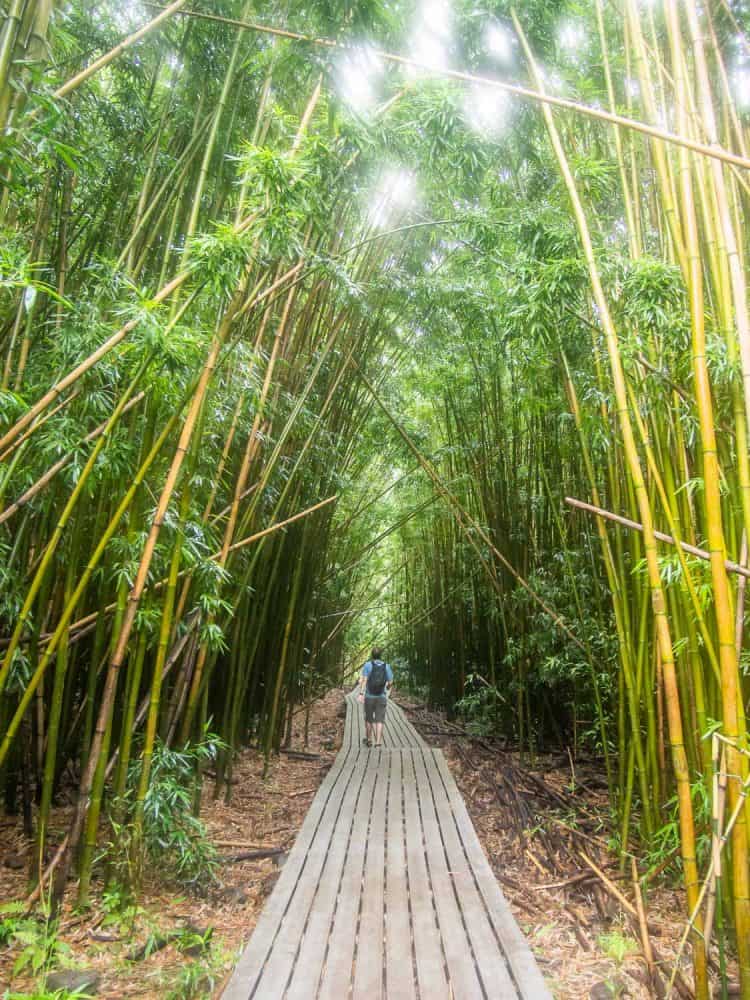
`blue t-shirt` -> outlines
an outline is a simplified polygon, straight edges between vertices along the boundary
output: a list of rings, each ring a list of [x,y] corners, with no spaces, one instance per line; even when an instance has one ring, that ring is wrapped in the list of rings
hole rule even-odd
[[[372,669],[372,661],[367,661],[362,668],[362,676],[367,679]],[[386,678],[390,684],[393,680],[393,673],[391,667],[386,663]],[[387,696],[385,691],[379,695],[374,695],[369,693],[365,685],[365,695],[368,697],[373,697],[386,698]]]

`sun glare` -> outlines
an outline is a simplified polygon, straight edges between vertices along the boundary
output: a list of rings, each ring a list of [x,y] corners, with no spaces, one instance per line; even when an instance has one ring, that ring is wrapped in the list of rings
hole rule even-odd
[[[358,114],[368,114],[380,101],[380,86],[383,75],[383,67],[382,62],[371,45],[365,44],[343,54],[338,60],[335,69],[335,83],[338,94]]]
[[[586,31],[584,27],[581,23],[570,20],[566,20],[559,25],[558,32],[558,43],[563,52],[570,57],[574,57],[579,55],[585,50],[587,39]]]
[[[509,106],[507,95],[503,92],[487,85],[474,85],[466,93],[463,104],[464,115],[469,126],[478,134],[485,137],[497,137],[502,133],[507,123]]]
[[[744,110],[750,109],[750,67],[743,67],[734,71],[732,75],[732,79],[735,99],[739,107]]]
[[[425,70],[442,71],[450,66],[449,52],[453,34],[453,11],[447,0],[423,0],[416,12],[412,25],[409,41],[409,55],[424,69],[415,69],[410,73],[411,77],[422,75]]]
[[[383,170],[376,182],[371,194],[369,202],[368,218],[373,227],[383,229],[396,225],[416,205],[418,198],[416,179],[413,171],[399,167],[391,167]]]
[[[492,20],[487,25],[484,35],[485,45],[489,54],[499,63],[504,66],[510,65],[513,60],[514,51],[513,46],[514,40],[509,30],[498,21]]]

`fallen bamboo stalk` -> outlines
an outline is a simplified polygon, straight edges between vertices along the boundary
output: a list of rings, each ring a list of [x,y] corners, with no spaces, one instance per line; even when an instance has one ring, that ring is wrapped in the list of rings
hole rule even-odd
[[[279,847],[245,851],[235,854],[222,856],[221,860],[226,863],[235,863],[256,860],[262,860],[279,856],[284,853],[284,848]]]
[[[637,867],[635,859],[631,858],[632,881],[638,917],[638,922],[643,952],[646,963],[649,980],[652,990],[659,996],[663,996],[663,985],[659,980],[649,933],[647,919],[639,880]]]
[[[617,900],[629,914],[637,920],[638,914],[636,907],[630,902],[607,875],[586,855],[584,851],[579,851],[579,856],[591,869],[598,877],[611,896]]]
[[[532,886],[530,887],[534,892],[567,887],[585,881],[590,881],[596,877],[592,872],[580,872],[568,878],[559,881]]]
[[[608,520],[630,529],[643,532],[643,526],[638,522],[571,497],[565,497],[565,501],[569,506]],[[710,561],[711,556],[708,551],[681,541],[678,545],[682,550],[703,560]],[[725,559],[724,563],[726,570],[750,579],[750,569],[730,560]],[[654,535],[657,539],[672,545],[677,544],[672,536],[655,530]]]
[[[160,13],[154,18],[117,44],[114,48],[97,59],[59,87],[53,94],[53,98],[58,99],[65,97],[93,75],[110,63],[129,47],[131,47],[173,14],[178,12],[187,0],[176,0],[170,6],[160,8]]]
[[[213,841],[213,846],[217,848],[241,850],[272,850],[276,849],[270,845],[257,842],[218,841]]]
[[[249,545],[256,541],[285,527],[313,513],[338,499],[338,494],[335,494],[330,497],[290,517],[283,521],[273,524],[267,528],[237,542],[230,546],[227,551],[232,552]],[[215,553],[208,558],[214,561],[220,558],[221,553]]]

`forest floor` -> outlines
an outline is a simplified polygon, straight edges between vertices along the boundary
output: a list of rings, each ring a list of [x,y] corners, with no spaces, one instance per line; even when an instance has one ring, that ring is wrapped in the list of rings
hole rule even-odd
[[[57,941],[63,945],[64,965],[100,973],[97,997],[178,1000],[219,995],[240,950],[252,930],[285,860],[285,853],[261,860],[228,860],[265,847],[289,850],[321,781],[332,764],[341,743],[344,717],[341,691],[333,691],[312,706],[307,751],[315,757],[306,760],[283,753],[273,758],[264,782],[262,754],[252,749],[244,750],[235,765],[233,794],[230,803],[213,797],[214,782],[205,780],[201,811],[210,839],[225,860],[219,871],[220,884],[200,899],[161,882],[158,870],[148,873],[136,911],[112,922],[104,909],[103,881],[96,881],[92,888],[92,908],[81,916],[64,907]],[[22,833],[20,820],[0,817],[0,901],[5,903],[25,896],[30,846]],[[32,989],[34,977],[20,974],[11,980],[11,972],[20,948],[0,948],[0,989],[11,985],[14,997]],[[62,805],[54,810],[51,830],[65,831],[71,806]],[[291,747],[302,751],[304,740],[304,711],[296,717]],[[172,938],[168,944],[144,957],[141,951],[158,938]],[[210,929],[210,947],[203,949],[198,937],[207,938]],[[127,959],[141,949],[137,961]]]
[[[685,923],[684,896],[674,872],[660,872],[657,862],[642,894],[647,933],[642,932],[630,866],[622,875],[610,844],[612,832],[605,771],[601,762],[584,758],[575,761],[566,753],[537,754],[532,762],[497,741],[473,737],[439,713],[425,711],[424,707],[399,698],[399,703],[425,740],[443,750],[487,856],[521,929],[525,933],[556,1000],[609,1000],[615,998],[637,1000],[664,995],[659,983],[652,990],[644,952],[650,947],[656,975],[664,987],[668,983]],[[682,954],[675,985],[675,996],[684,1000],[693,998],[689,957]],[[729,962],[730,981],[737,982],[736,971]],[[645,868],[638,871],[642,883]]]

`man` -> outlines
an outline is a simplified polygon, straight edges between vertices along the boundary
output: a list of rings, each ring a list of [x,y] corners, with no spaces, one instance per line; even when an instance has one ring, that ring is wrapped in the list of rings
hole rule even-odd
[[[366,737],[363,743],[370,747],[380,747],[382,743],[382,734],[387,705],[387,697],[393,682],[393,673],[391,667],[383,661],[381,648],[375,647],[371,653],[371,659],[364,664],[359,681],[359,701],[364,703],[364,710],[366,726]]]

